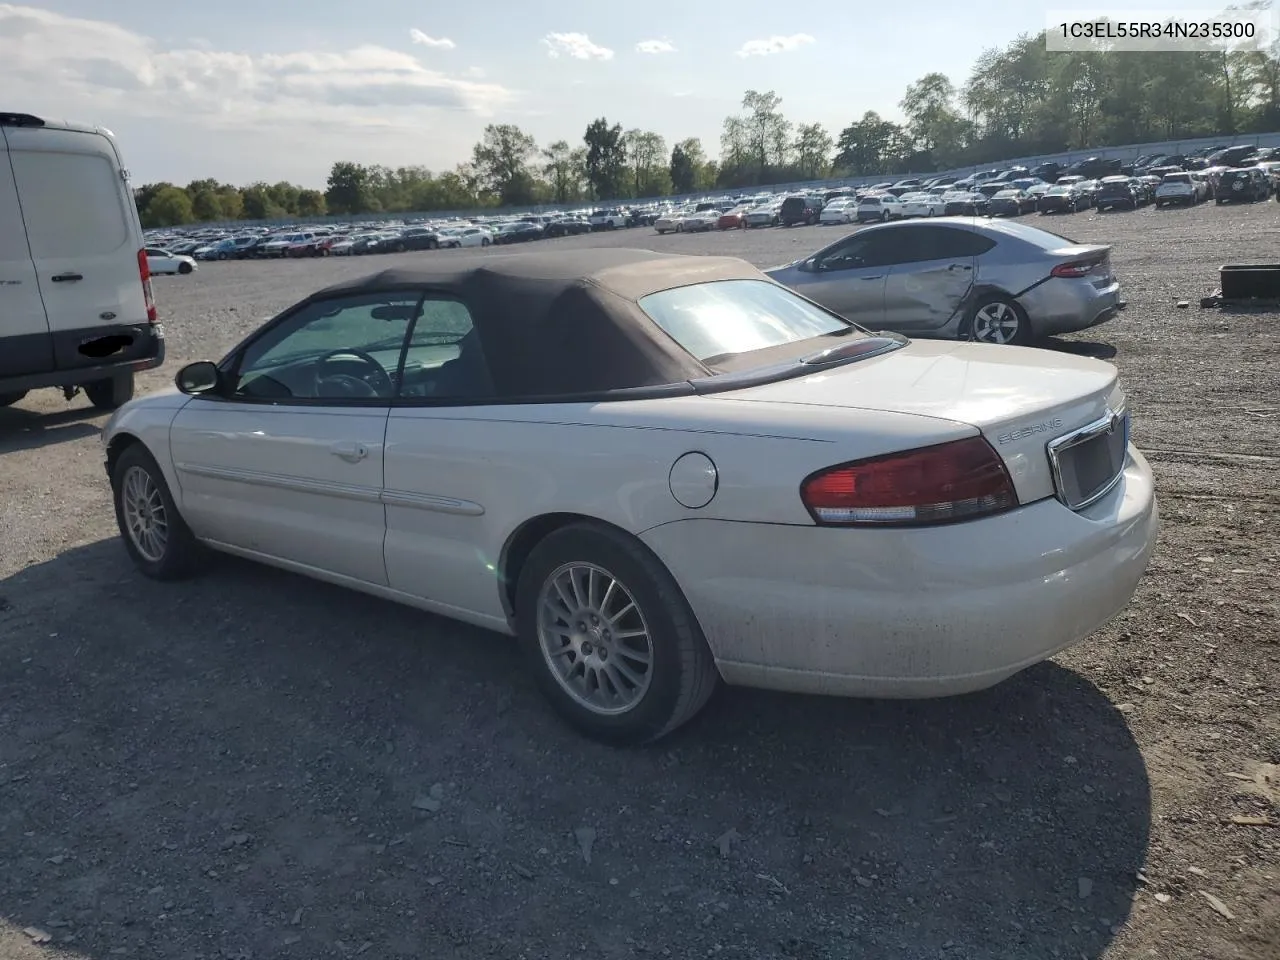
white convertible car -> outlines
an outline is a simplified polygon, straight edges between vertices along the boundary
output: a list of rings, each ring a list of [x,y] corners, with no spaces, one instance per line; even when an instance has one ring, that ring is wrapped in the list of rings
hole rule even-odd
[[[1045,350],[925,341],[868,332],[773,282],[743,260],[596,248],[576,252],[452,257],[327,288],[272,319],[218,363],[199,361],[178,371],[177,389],[128,402],[105,426],[106,461],[124,545],[144,573],[162,580],[194,573],[207,547],[240,555],[517,636],[544,692],[581,731],[610,742],[651,742],[695,715],[720,682],[857,697],[931,697],[984,689],[1086,637],[1129,603],[1158,532],[1152,472],[1128,440],[1128,415],[1113,365]]]

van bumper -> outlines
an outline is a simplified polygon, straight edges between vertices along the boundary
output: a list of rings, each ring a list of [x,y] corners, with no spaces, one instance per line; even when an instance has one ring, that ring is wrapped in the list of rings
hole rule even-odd
[[[164,362],[166,353],[163,329],[159,324],[144,324],[135,328],[145,332],[145,339],[126,352],[126,359],[105,359],[100,363],[0,377],[0,394],[17,393],[48,387],[73,387],[107,379],[122,373],[134,373],[158,367]]]

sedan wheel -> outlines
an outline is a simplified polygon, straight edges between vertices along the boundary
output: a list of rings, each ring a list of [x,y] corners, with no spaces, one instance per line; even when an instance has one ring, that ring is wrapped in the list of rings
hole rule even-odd
[[[149,577],[161,580],[179,579],[195,572],[203,558],[203,550],[179,514],[161,470],[144,447],[136,443],[123,450],[113,465],[111,479],[117,522],[127,550],[140,570]]]
[[[703,635],[677,584],[663,566],[644,546],[620,531],[593,524],[575,524],[552,533],[533,549],[519,576],[516,601],[518,634],[540,686],[562,717],[588,736],[616,744],[639,744],[654,741],[689,720],[706,703],[719,677]]]
[[[978,342],[1003,345],[1025,343],[1029,338],[1029,325],[1023,312],[1016,304],[1002,297],[990,297],[979,301],[974,308],[967,326],[971,339]]]

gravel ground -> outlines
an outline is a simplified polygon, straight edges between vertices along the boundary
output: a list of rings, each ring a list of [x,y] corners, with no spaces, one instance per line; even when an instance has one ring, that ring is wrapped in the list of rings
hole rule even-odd
[[[1280,203],[1253,206],[1072,216],[1052,223],[1079,240],[1111,242],[1130,306],[1118,321],[1056,346],[1115,359],[1136,411],[1135,440],[1154,462],[1164,518],[1160,547],[1130,609],[1084,644],[985,693],[934,703],[863,702],[724,690],[695,722],[655,749],[618,752],[578,739],[553,718],[503,637],[230,559],[196,582],[161,586],[135,574],[116,538],[97,436],[104,417],[45,390],[0,417],[0,957],[272,958],[276,957],[727,958],[1280,958],[1280,633],[1276,604],[1280,314],[1199,310],[1222,262],[1271,260],[1280,245]],[[217,356],[272,313],[321,286],[392,262],[367,260],[208,264],[190,277],[157,280],[171,360],[140,386],[163,385],[181,361]],[[647,230],[546,242],[568,247],[597,243],[737,254],[767,267],[838,236],[830,227],[659,237]]]

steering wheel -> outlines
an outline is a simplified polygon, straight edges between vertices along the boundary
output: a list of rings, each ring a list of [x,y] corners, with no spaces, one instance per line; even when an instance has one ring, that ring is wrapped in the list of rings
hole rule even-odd
[[[338,349],[325,354],[316,361],[315,368],[314,393],[319,397],[329,396],[325,386],[338,388],[340,398],[375,398],[389,396],[394,392],[394,384],[383,366],[368,353],[357,349]],[[366,368],[366,372],[359,374],[337,372],[325,374],[325,365],[339,359],[346,361],[354,360]]]

